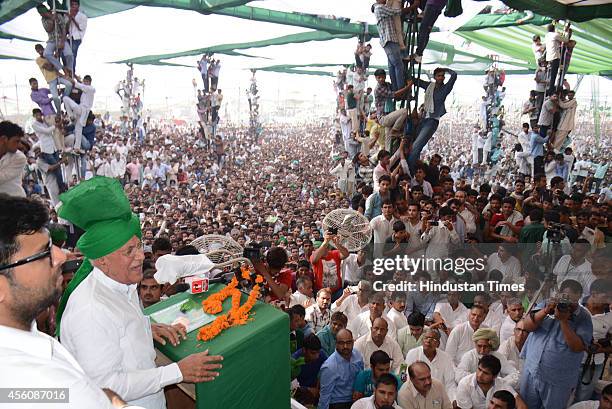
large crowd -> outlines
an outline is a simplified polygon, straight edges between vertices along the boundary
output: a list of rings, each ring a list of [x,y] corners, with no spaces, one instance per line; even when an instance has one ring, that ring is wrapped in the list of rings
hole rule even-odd
[[[534,37],[534,54],[546,75],[536,73],[534,89],[519,113],[502,107],[508,80],[496,65],[485,73],[483,104],[477,109],[454,107],[447,112],[446,100],[458,78],[453,69],[436,68],[431,82],[409,77],[408,64],[420,64],[429,34],[423,23],[415,53],[409,54],[397,28],[397,18],[418,8],[400,8],[401,2],[378,0],[373,7],[390,70],[375,71],[376,86],[366,88],[371,46],[359,41],[355,54],[355,66],[339,72],[333,87],[338,97],[336,117],[330,122],[265,126],[260,130],[219,120],[222,97],[218,84],[220,62],[205,54],[198,63],[204,85],[198,96],[199,124],[179,126],[167,121],[100,118],[91,111],[95,94],[91,76],[76,76],[76,55],[86,27],[75,0],[61,22],[43,5],[38,8],[49,39],[46,47],[36,45],[37,63],[48,88],[31,78],[34,123],[30,134],[8,120],[0,124],[0,207],[13,210],[12,201],[24,196],[31,207],[41,203],[48,213],[50,237],[69,261],[83,258],[76,243],[84,231],[58,215],[63,191],[102,175],[119,182],[142,229],[142,278],[137,288],[141,307],[148,307],[172,295],[177,288],[155,282],[155,260],[166,254],[184,255],[198,253],[191,243],[203,235],[225,235],[244,247],[266,249],[263,300],[290,316],[286,335],[291,351],[293,397],[303,405],[322,409],[455,408],[520,409],[612,408],[612,387],[605,385],[612,333],[610,255],[608,243],[612,241],[612,193],[608,171],[611,154],[609,137],[596,142],[593,123],[577,114],[575,95],[563,79],[562,45],[571,41],[552,30],[543,45]],[[373,243],[349,253],[336,233],[323,228],[323,220],[333,209],[351,208],[369,221]],[[400,256],[484,260],[482,267],[458,271],[428,266],[409,273],[398,268],[380,274],[374,270],[376,258]],[[508,284],[489,291],[426,290],[423,283],[479,284],[489,282]],[[56,298],[37,317],[38,329],[52,336],[56,333]],[[446,3],[428,1],[422,17],[433,24]],[[0,251],[0,280],[10,276],[12,257],[15,253]],[[380,288],[380,282],[417,284],[411,291]],[[107,388],[108,374],[90,375],[101,388]],[[135,402],[171,383],[165,383],[156,390],[129,395]],[[64,290],[76,269],[63,269]],[[420,87],[422,107],[409,108]],[[11,231],[3,228],[0,241],[9,243]],[[0,214],[7,226],[14,215]],[[284,403],[272,402],[270,407],[284,407]]]

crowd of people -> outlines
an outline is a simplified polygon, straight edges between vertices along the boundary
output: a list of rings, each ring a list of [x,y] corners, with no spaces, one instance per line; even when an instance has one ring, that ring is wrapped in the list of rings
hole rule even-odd
[[[26,334],[34,317],[40,332],[56,335],[59,293],[37,293],[26,303],[36,284],[25,276],[32,265],[41,281],[63,277],[62,290],[70,294],[75,268],[60,268],[68,260],[92,259],[94,275],[83,285],[91,290],[94,278],[112,288],[114,266],[125,266],[135,299],[120,299],[132,310],[118,321],[145,319],[141,310],[171,296],[177,287],[161,285],[155,280],[155,262],[160,256],[196,254],[192,241],[206,234],[226,235],[242,246],[266,249],[265,263],[257,267],[266,282],[261,301],[276,306],[290,317],[286,335],[291,351],[293,398],[307,406],[322,409],[454,408],[518,409],[611,408],[612,387],[598,385],[606,377],[612,332],[610,262],[612,192],[607,171],[611,152],[609,139],[594,145],[594,129],[576,115],[575,96],[544,92],[538,108],[538,73],[528,109],[516,113],[502,108],[504,73],[495,67],[486,74],[484,111],[453,107],[447,115],[446,100],[458,78],[448,67],[435,69],[432,82],[404,77],[394,49],[402,50],[395,18],[410,11],[381,0],[374,6],[390,70],[376,69],[374,90],[366,87],[371,46],[358,43],[355,67],[340,72],[336,80],[337,116],[332,122],[286,125],[266,124],[260,135],[247,126],[220,121],[219,61],[206,54],[198,63],[204,84],[198,99],[199,124],[182,126],[164,121],[104,121],[91,112],[95,90],[88,75],[80,83],[66,45],[83,38],[85,25],[79,16],[78,1],[72,0],[70,14],[54,14],[42,6],[38,8],[50,37],[46,48],[37,45],[38,63],[49,89],[41,89],[36,79],[30,79],[35,120],[30,133],[10,121],[0,122],[0,245],[0,277],[0,301],[0,331],[17,342],[15,327]],[[113,335],[96,327],[96,320],[78,320],[73,308],[63,320],[61,344],[53,339],[53,345],[83,367],[78,373],[93,380],[74,394],[100,400],[102,387],[113,389],[129,403],[163,407],[163,388],[178,382],[213,381],[219,358],[200,353],[152,374],[139,373],[138,381],[123,386],[124,375],[144,371],[140,361],[118,359],[134,346],[117,344],[112,360],[103,360],[90,349],[82,353],[74,330],[76,322],[109,343]],[[373,242],[359,251],[349,252],[338,233],[323,228],[323,218],[334,209],[350,208],[368,218]],[[122,221],[116,230],[123,243],[99,253],[91,243],[110,226],[94,219],[83,221],[74,202],[93,207],[114,199]],[[410,273],[400,268],[376,273],[375,260],[398,255],[424,259],[483,260],[482,268],[449,269],[427,265]],[[489,291],[429,291],[424,283],[481,284],[489,281],[508,285]],[[185,334],[162,325],[133,334],[175,341]],[[433,23],[444,7],[428,1],[422,16]],[[420,113],[406,106],[419,86],[424,91]],[[417,290],[380,289],[380,283],[413,283]],[[152,372],[151,341],[137,354]],[[407,59],[419,60],[427,43],[424,31],[416,55]],[[90,197],[80,186],[103,186]],[[83,30],[80,37],[68,29],[74,23]],[[193,368],[207,364],[205,375]],[[56,51],[68,59],[61,66]],[[8,348],[0,340],[0,356]]]

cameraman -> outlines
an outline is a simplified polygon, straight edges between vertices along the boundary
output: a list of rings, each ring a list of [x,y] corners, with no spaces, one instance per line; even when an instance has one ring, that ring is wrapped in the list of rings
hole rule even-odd
[[[266,287],[269,291],[270,301],[275,301],[280,299],[284,299],[287,292],[291,287],[293,279],[290,269],[283,269],[288,260],[287,252],[282,247],[272,247],[267,252],[265,256],[265,262],[261,260],[251,260],[257,272],[262,275],[266,282]]]
[[[525,328],[530,334],[521,353],[525,363],[520,382],[520,393],[529,409],[562,409],[567,407],[571,395],[577,383],[584,352],[591,343],[593,332],[593,326],[590,315],[587,310],[578,304],[582,291],[581,285],[573,280],[567,280],[561,283],[557,298],[548,300],[546,305],[540,304],[542,308],[538,311],[532,311],[524,320]]]

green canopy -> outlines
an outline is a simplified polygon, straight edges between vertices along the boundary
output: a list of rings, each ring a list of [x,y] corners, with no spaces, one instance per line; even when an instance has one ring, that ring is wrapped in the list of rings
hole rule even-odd
[[[576,22],[583,22],[598,18],[612,18],[612,3],[605,0],[502,0],[505,4],[514,9],[521,10],[530,10],[536,13],[557,19],[570,20]]]
[[[273,45],[280,45],[298,43],[303,43],[313,41],[326,41],[337,38],[352,38],[351,34],[331,34],[319,31],[313,31],[309,32],[295,34],[264,40],[241,43],[227,44],[220,45],[174,53],[145,56],[127,59],[113,62],[117,63],[151,64],[162,60],[166,60],[181,57],[199,55],[206,53],[224,53],[229,54],[235,50],[266,47]]]
[[[599,19],[572,25],[573,33],[572,37],[577,43],[572,56],[568,72],[578,74],[600,74],[612,70],[612,21],[604,19]],[[524,25],[524,26],[500,28],[491,28],[469,32],[457,32],[456,34],[479,45],[503,55],[527,62],[531,67],[535,67],[535,61],[531,47],[533,34],[539,34],[543,39],[546,32],[545,27],[540,27],[533,25]]]
[[[327,76],[336,76],[336,68],[349,66],[353,63],[317,63],[315,64],[285,64],[254,68],[259,71],[263,71],[292,74]],[[460,75],[484,75],[485,70],[490,64],[479,62],[454,63],[450,68],[454,70]],[[506,74],[530,74],[534,72],[534,69],[505,68]],[[431,75],[438,64],[423,64],[422,73]],[[308,70],[304,68],[323,68],[325,67],[334,67],[334,71]],[[370,70],[369,74],[373,75],[372,70],[379,68],[387,69],[387,66],[369,66]]]
[[[41,42],[41,40],[34,39],[13,34],[5,32],[1,30],[0,31],[0,39],[6,39],[11,40],[16,39],[26,41],[37,42]]]

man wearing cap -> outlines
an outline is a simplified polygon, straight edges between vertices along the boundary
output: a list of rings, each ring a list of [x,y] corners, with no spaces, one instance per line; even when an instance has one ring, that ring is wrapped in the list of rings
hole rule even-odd
[[[221,365],[216,363],[223,358],[217,356],[208,356],[208,351],[191,355],[176,363],[156,368],[152,338],[165,345],[165,338],[175,345],[185,336],[185,329],[158,325],[152,328],[148,318],[144,316],[137,292],[137,285],[143,278],[142,268],[143,256],[139,218],[131,212],[130,205],[119,181],[104,177],[96,177],[78,185],[61,196],[62,203],[58,215],[86,231],[76,244],[86,258],[62,297],[57,318],[58,335],[63,345],[74,355],[85,371],[100,387],[113,389],[131,404],[139,405],[149,409],[162,409],[166,407],[163,387],[181,382],[202,382],[214,380]]]

